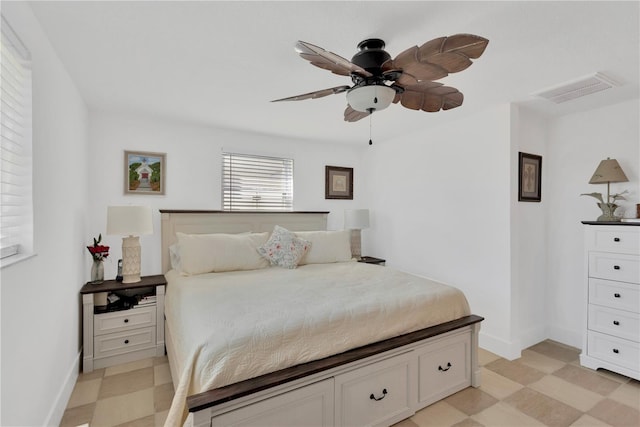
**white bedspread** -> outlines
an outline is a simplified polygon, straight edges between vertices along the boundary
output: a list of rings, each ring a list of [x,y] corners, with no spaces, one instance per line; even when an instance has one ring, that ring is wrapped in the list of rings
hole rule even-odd
[[[304,265],[292,270],[275,267],[259,270],[207,274],[184,277],[171,270],[166,275],[168,282],[165,304],[165,315],[173,340],[179,383],[175,385],[175,395],[165,426],[180,425],[184,422],[186,397],[190,395],[345,351],[354,348],[459,318],[471,314],[466,298],[458,289],[386,267],[354,262]]]

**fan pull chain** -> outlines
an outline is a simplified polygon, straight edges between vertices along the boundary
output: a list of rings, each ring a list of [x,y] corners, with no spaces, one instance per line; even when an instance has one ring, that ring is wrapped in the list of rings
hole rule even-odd
[[[372,117],[374,109],[372,107],[370,110],[369,108],[370,126],[370,136],[369,143],[370,147],[373,143],[372,140]]]

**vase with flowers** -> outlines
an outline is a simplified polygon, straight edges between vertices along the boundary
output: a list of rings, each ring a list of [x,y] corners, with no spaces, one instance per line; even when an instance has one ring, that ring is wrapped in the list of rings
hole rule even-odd
[[[608,191],[607,196],[607,202],[605,202],[602,194],[597,192],[587,193],[580,194],[583,196],[589,196],[593,197],[599,201],[598,206],[602,210],[602,215],[597,218],[597,221],[603,222],[619,222],[621,219],[621,217],[615,215],[615,211],[620,206],[616,204],[616,201],[621,200],[625,200],[627,199],[623,196],[628,193],[628,189],[622,192],[610,195]]]
[[[93,262],[91,270],[91,277],[90,284],[100,284],[104,282],[104,260],[108,257],[109,253],[109,246],[100,245],[101,239],[101,233],[98,238],[93,238],[93,246],[87,246],[87,248],[91,254],[93,259]]]

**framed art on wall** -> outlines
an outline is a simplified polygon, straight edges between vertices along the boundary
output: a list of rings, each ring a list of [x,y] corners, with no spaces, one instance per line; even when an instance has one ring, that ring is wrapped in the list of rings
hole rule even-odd
[[[325,166],[325,199],[342,199],[353,200],[353,168],[330,166]]]
[[[166,158],[166,154],[162,153],[125,151],[124,157],[125,187],[125,194],[134,194],[165,195]]]
[[[518,180],[519,181],[518,200],[526,202],[541,202],[541,169],[542,157],[538,155],[519,152],[519,157]]]

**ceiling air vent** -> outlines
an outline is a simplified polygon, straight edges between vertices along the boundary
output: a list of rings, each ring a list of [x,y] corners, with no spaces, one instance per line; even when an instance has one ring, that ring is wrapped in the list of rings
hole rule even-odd
[[[565,102],[614,87],[620,85],[612,79],[600,73],[595,74],[584,77],[577,80],[562,84],[562,85],[536,93],[533,95],[547,99],[557,104]]]

